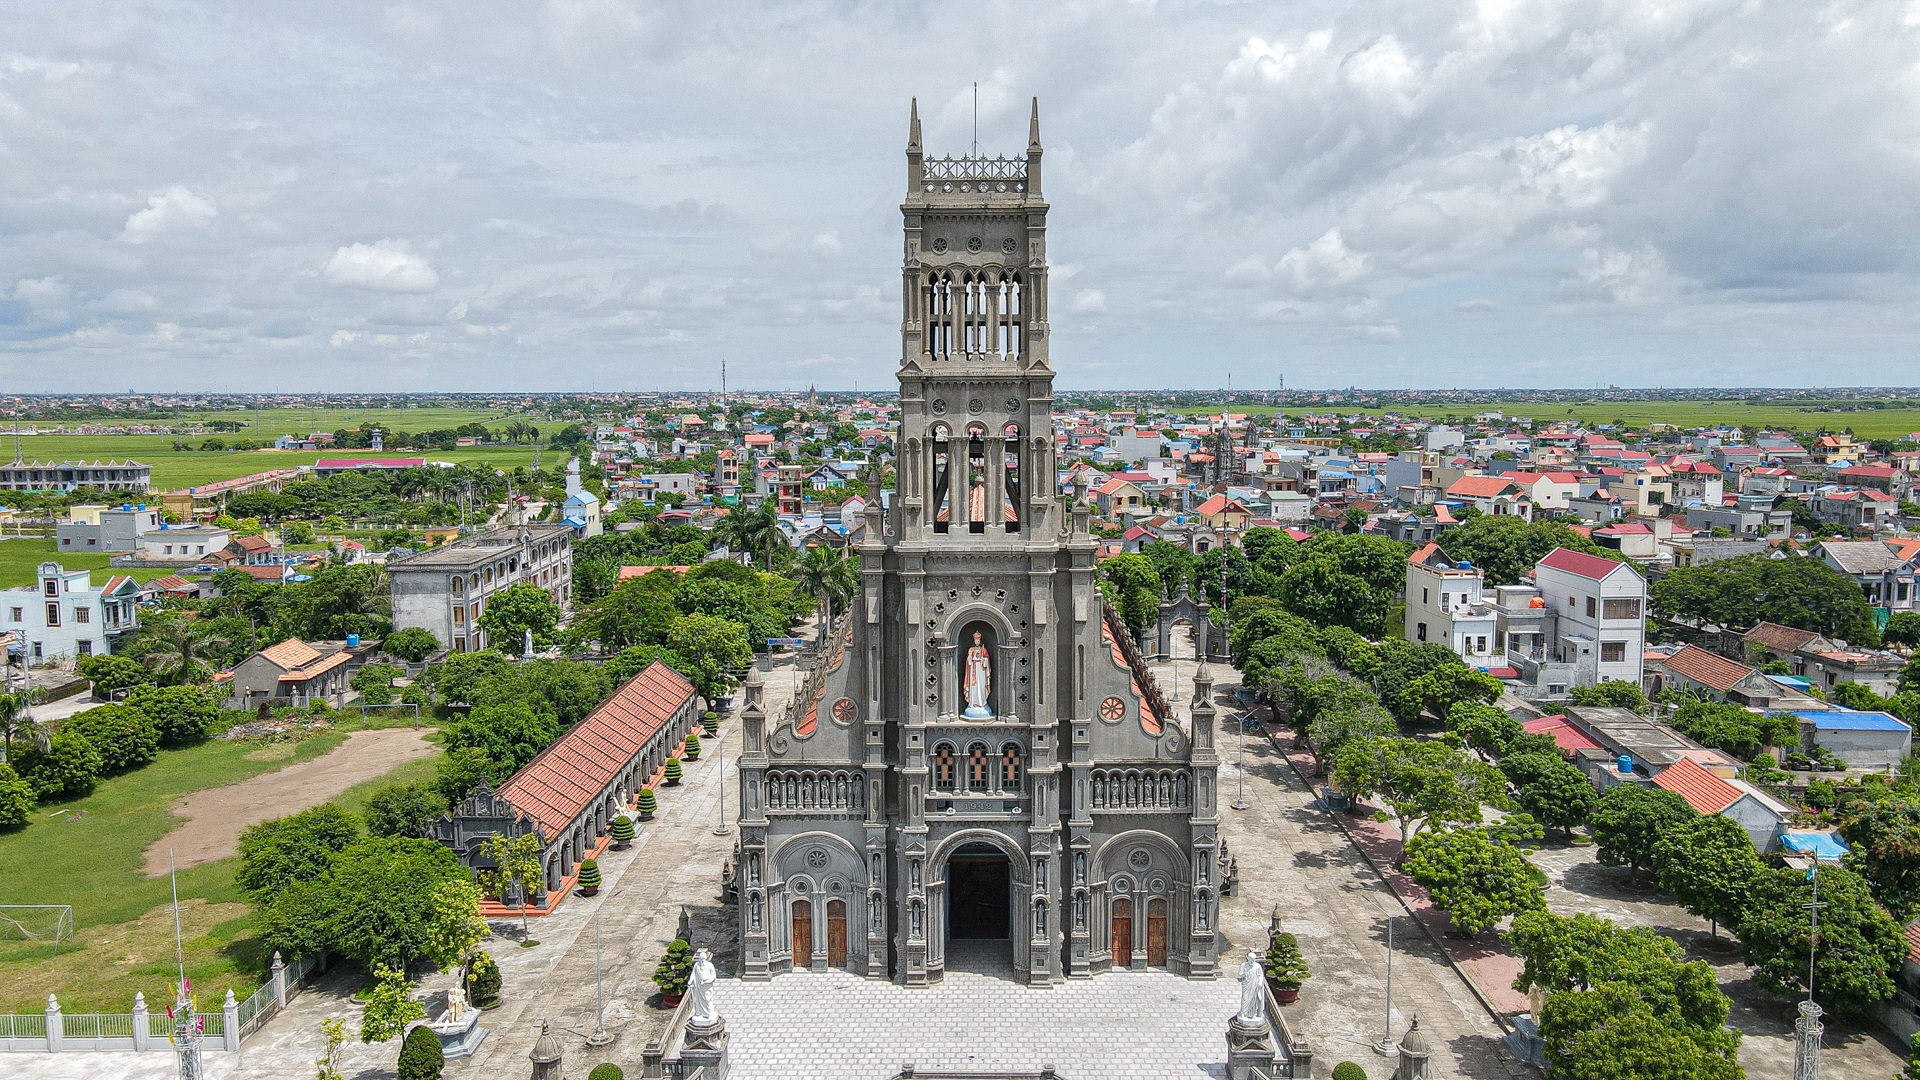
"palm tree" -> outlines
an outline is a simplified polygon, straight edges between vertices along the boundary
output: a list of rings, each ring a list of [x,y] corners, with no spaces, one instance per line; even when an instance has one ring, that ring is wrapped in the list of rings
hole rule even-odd
[[[0,737],[0,763],[7,763],[11,745],[17,735],[24,735],[42,750],[46,749],[47,737],[45,729],[31,717],[30,706],[38,691],[26,690],[9,694],[0,694]]]
[[[778,515],[773,502],[763,501],[758,507],[748,510],[736,507],[720,522],[720,530],[723,538],[729,546],[749,554],[765,555],[767,568],[771,570],[772,554],[785,539],[780,529]]]
[[[813,595],[821,618],[820,639],[823,643],[831,632],[834,607],[834,593],[837,583],[836,565],[839,560],[837,554],[825,545],[817,545],[807,549],[795,565],[794,572],[798,584]]]
[[[155,643],[143,658],[159,678],[177,685],[188,685],[194,681],[197,670],[206,658],[229,644],[209,626],[200,622],[176,618],[157,630]]]

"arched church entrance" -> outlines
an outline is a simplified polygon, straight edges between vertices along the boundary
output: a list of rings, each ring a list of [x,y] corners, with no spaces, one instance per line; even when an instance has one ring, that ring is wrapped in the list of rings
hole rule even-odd
[[[986,843],[968,843],[949,856],[947,870],[948,924],[950,940],[1011,940],[1011,868],[1007,855]]]

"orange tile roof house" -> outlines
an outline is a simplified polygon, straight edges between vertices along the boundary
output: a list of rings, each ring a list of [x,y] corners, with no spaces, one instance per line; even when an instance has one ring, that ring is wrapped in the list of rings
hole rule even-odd
[[[1768,705],[1781,694],[1781,688],[1751,666],[1692,645],[1687,645],[1651,668],[1648,677],[1651,692],[1656,694],[1664,690],[1690,691],[1704,694],[1717,700],[1750,705]]]
[[[1680,795],[1697,813],[1723,815],[1741,825],[1759,852],[1768,852],[1779,846],[1781,829],[1791,818],[1793,809],[1742,780],[1722,778],[1689,758],[1683,758],[1653,776],[1653,785]]]
[[[337,707],[345,697],[353,654],[338,643],[324,643],[321,648],[296,639],[290,639],[254,653],[221,675],[230,695],[228,707],[239,709],[253,709],[262,704],[304,706],[319,699]]]
[[[541,836],[544,879],[529,901],[537,913],[549,913],[569,890],[580,861],[603,850],[611,822],[619,810],[629,807],[641,787],[652,785],[670,757],[675,757],[700,717],[693,685],[678,672],[658,661],[636,675],[494,791],[484,784],[427,828],[430,836],[452,849],[468,867],[475,866],[482,843],[493,835],[521,836],[531,832]]]

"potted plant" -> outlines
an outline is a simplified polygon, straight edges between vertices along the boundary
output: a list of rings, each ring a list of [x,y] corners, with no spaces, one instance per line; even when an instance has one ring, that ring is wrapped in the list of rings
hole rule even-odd
[[[1279,1004],[1290,1004],[1297,1000],[1300,985],[1311,975],[1295,936],[1289,933],[1275,934],[1264,959],[1265,974]]]
[[[660,989],[663,1005],[670,1008],[679,1006],[687,988],[693,963],[693,954],[689,942],[684,939],[677,939],[670,943],[651,978]]]
[[[668,759],[664,768],[664,778],[666,786],[679,786],[683,773],[679,758],[674,757]]]
[[[499,1005],[502,980],[500,969],[491,954],[481,951],[474,954],[468,963],[465,977],[469,1002],[476,1008],[485,1009]]]
[[[613,819],[610,826],[610,835],[613,841],[612,846],[614,850],[625,850],[630,847],[635,834],[633,820],[623,812]]]
[[[701,745],[698,733],[689,732],[686,737],[683,748],[683,756],[689,761],[696,761],[700,758]]]
[[[642,787],[639,791],[636,801],[636,809],[640,821],[645,822],[652,820],[657,810],[657,800],[652,787]]]
[[[708,710],[702,716],[702,726],[706,735],[710,737],[717,734],[720,720],[716,711]]]
[[[596,895],[602,883],[601,873],[595,858],[586,858],[580,865],[578,879],[578,887],[581,895],[590,897]]]

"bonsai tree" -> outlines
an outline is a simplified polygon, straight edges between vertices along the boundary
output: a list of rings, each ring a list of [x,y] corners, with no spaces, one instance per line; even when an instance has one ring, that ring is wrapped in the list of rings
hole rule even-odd
[[[689,732],[685,739],[683,753],[685,758],[690,761],[696,761],[700,758],[701,746],[698,733]]]
[[[623,1073],[619,1066],[612,1063],[603,1063],[595,1066],[589,1073],[586,1080],[624,1080]]]
[[[678,757],[668,759],[664,768],[664,778],[667,786],[678,786],[682,778],[682,768]]]
[[[439,1080],[445,1065],[444,1055],[439,1039],[430,1028],[424,1025],[414,1026],[404,1039],[397,1063],[397,1080]]]
[[[712,736],[717,733],[719,725],[719,716],[714,710],[708,710],[702,716],[702,726],[707,736]]]
[[[1288,933],[1279,933],[1274,936],[1264,959],[1266,976],[1278,999],[1284,1003],[1292,1001],[1303,983],[1311,974],[1294,934]]]
[[[1351,1061],[1342,1061],[1335,1066],[1332,1075],[1332,1080],[1367,1080],[1366,1074],[1361,1066]]]
[[[657,809],[657,801],[652,787],[641,787],[636,800],[636,809],[642,822],[651,821]]]
[[[578,879],[578,885],[580,893],[585,896],[595,896],[599,890],[601,883],[601,874],[596,859],[587,858],[580,865]]]
[[[491,954],[481,951],[474,954],[467,965],[466,978],[468,999],[477,1008],[489,1008],[499,1004],[502,981],[500,969]]]
[[[610,827],[610,832],[613,842],[612,846],[616,850],[625,850],[629,847],[635,835],[635,831],[632,818],[623,813],[614,818]]]
[[[664,1005],[678,1006],[687,988],[693,963],[693,953],[689,942],[684,939],[677,939],[670,943],[651,978],[660,989]]]

